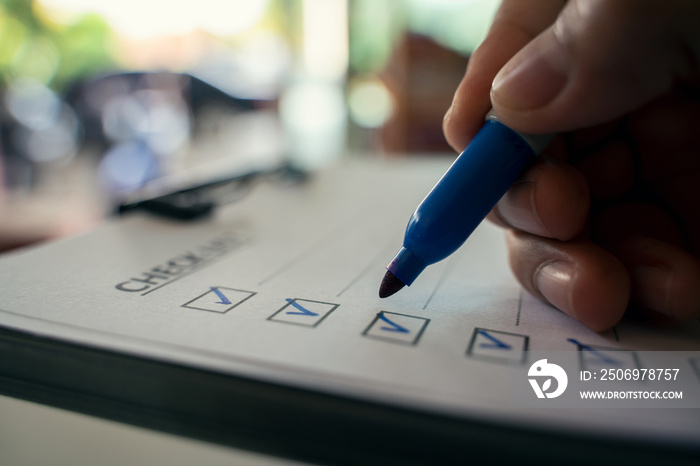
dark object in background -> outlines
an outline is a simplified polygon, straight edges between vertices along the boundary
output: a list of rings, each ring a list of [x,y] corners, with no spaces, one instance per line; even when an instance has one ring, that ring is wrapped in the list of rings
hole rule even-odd
[[[218,206],[239,200],[249,192],[255,182],[268,181],[283,185],[300,183],[308,179],[308,172],[298,169],[288,162],[278,167],[267,170],[256,170],[226,178],[209,181],[204,183],[161,195],[138,200],[131,200],[121,204],[117,208],[117,213],[121,215],[137,210],[144,211],[157,215],[179,220],[195,220],[209,215]]]
[[[197,117],[205,107],[214,106],[236,113],[252,110],[262,105],[262,101],[238,98],[190,74],[163,72],[132,72],[96,76],[73,84],[62,97],[40,82],[27,79],[16,81],[3,90],[0,102],[0,153],[5,177],[3,185],[9,188],[31,190],[40,184],[39,176],[51,177],[53,165],[65,165],[87,145],[99,157],[109,156],[117,159],[110,165],[137,166],[144,172],[139,175],[130,174],[128,183],[114,182],[114,186],[106,186],[108,191],[134,188],[159,175],[162,160],[185,146],[196,126]]]
[[[65,99],[76,111],[84,129],[84,140],[86,144],[94,144],[104,150],[112,143],[104,131],[104,121],[108,105],[115,100],[141,94],[146,95],[150,91],[168,94],[174,99],[186,104],[188,111],[196,123],[196,117],[203,108],[211,105],[222,106],[234,111],[245,111],[257,108],[261,101],[238,98],[190,74],[163,72],[133,72],[113,74],[95,77],[75,84],[66,92]]]

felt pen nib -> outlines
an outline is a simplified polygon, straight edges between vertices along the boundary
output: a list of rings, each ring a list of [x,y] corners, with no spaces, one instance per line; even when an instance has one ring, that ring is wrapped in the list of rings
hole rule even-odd
[[[391,272],[387,271],[381,283],[379,290],[379,297],[384,298],[388,297],[394,294],[406,285]]]

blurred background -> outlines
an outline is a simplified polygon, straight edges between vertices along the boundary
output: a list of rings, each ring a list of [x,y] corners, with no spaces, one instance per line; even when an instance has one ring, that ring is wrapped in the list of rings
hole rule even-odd
[[[114,206],[153,180],[185,174],[196,179],[195,173],[233,174],[265,169],[287,162],[307,171],[320,168],[342,157],[409,157],[415,154],[453,154],[442,135],[442,119],[471,54],[484,37],[498,4],[498,0],[151,0],[0,0],[0,251],[93,227],[113,211]]]

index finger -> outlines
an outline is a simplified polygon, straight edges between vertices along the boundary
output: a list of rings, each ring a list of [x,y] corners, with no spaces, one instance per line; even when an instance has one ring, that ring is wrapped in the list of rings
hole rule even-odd
[[[525,45],[555,21],[566,0],[504,0],[498,10],[486,38],[470,58],[466,73],[456,91],[452,104],[443,121],[443,128],[447,141],[456,151],[461,152],[482,126],[484,117],[491,107],[490,92],[492,81],[501,68]]]

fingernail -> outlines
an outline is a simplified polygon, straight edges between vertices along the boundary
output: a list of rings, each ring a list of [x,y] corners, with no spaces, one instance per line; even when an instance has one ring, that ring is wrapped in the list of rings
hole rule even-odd
[[[563,89],[568,79],[568,61],[562,48],[557,41],[550,40],[533,43],[534,50],[525,50],[518,54],[505,65],[496,76],[492,84],[491,95],[492,101],[513,110],[521,111],[535,109],[543,106],[555,98]]]
[[[576,315],[571,297],[572,293],[572,286],[575,269],[570,263],[562,261],[555,261],[547,263],[538,269],[535,276],[535,284],[537,289],[548,302],[575,319]]]
[[[454,103],[452,103],[445,113],[445,114],[443,118],[443,122],[447,122],[451,117],[453,112]]]
[[[541,236],[551,236],[544,227],[538,214],[534,200],[535,192],[535,183],[526,181],[514,184],[507,193],[498,205],[498,211],[502,218],[510,225],[515,228],[534,234]]]

